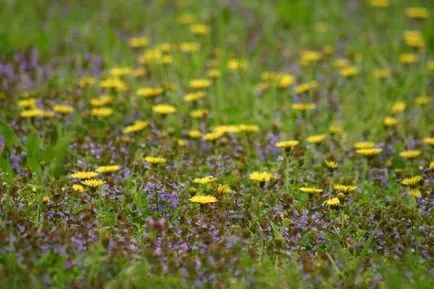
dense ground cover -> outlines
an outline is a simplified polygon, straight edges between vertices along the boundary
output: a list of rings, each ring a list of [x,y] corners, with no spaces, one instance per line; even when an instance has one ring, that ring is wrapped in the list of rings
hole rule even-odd
[[[32,1],[9,0],[0,2],[0,288],[433,288],[433,230],[434,124],[434,2],[428,1],[380,0],[207,1],[182,0],[136,1]]]

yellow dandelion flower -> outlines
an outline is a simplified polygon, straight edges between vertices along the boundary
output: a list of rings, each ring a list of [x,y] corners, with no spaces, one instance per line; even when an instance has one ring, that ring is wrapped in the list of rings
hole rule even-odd
[[[190,25],[196,22],[197,20],[197,16],[193,14],[189,13],[184,13],[177,18],[177,22],[180,24],[186,25]]]
[[[228,60],[227,65],[228,69],[232,71],[236,71],[246,69],[248,68],[248,64],[247,60],[241,59],[240,59],[233,58]]]
[[[189,199],[190,202],[195,203],[203,204],[216,203],[217,201],[217,200],[214,196],[208,195],[197,195]]]
[[[338,163],[334,161],[330,160],[326,160],[324,161],[326,166],[330,169],[334,169],[338,168]]]
[[[391,72],[390,69],[375,69],[373,74],[375,78],[380,79],[386,79],[390,77],[391,76]]]
[[[201,131],[197,130],[191,130],[188,132],[188,136],[193,139],[196,139],[201,137],[202,135]]]
[[[418,189],[412,189],[407,193],[411,196],[417,198],[421,197],[422,195],[421,191]]]
[[[181,42],[180,45],[180,51],[187,53],[195,52],[199,50],[201,46],[200,47],[200,43],[196,42]]]
[[[49,111],[45,111],[41,109],[35,108],[36,109],[31,109],[22,111],[20,114],[21,117],[26,118],[45,117],[53,117],[54,115],[54,113]]]
[[[301,64],[305,66],[313,64],[317,62],[321,59],[322,56],[320,52],[309,50],[305,51],[304,50],[301,54],[300,59]]]
[[[389,127],[397,125],[399,121],[396,118],[388,116],[384,118],[383,123],[384,125]]]
[[[185,146],[186,144],[186,140],[182,139],[177,139],[176,141],[178,146]]]
[[[197,178],[193,179],[193,183],[198,184],[210,184],[216,181],[217,179],[215,177],[211,176],[207,176],[205,177]]]
[[[348,59],[344,58],[336,58],[333,62],[333,66],[339,69],[342,69],[350,66],[350,61]]]
[[[296,110],[297,111],[310,111],[315,109],[316,107],[317,106],[313,103],[296,103],[292,104],[292,109]]]
[[[220,78],[221,74],[221,71],[218,69],[211,69],[207,71],[207,76],[210,78],[215,79]]]
[[[120,79],[116,77],[109,77],[104,80],[100,81],[100,84],[99,84],[101,88],[109,89],[113,89],[117,91],[123,91],[127,90],[127,86],[125,82]]]
[[[389,7],[390,3],[390,1],[388,0],[370,0],[371,7],[372,6],[378,8],[385,8]]]
[[[113,97],[108,95],[103,95],[98,98],[91,98],[90,100],[90,104],[95,107],[100,107],[105,106],[113,102]]]
[[[154,105],[152,108],[152,110],[154,113],[166,115],[175,113],[176,112],[176,108],[174,106],[165,104],[157,104],[159,105]]]
[[[137,121],[132,124],[133,125],[128,126],[123,129],[123,133],[126,134],[133,133],[141,131],[147,127],[149,122],[141,120],[137,120]]]
[[[260,183],[262,184],[270,181],[273,177],[273,175],[267,172],[263,171],[259,172],[260,171],[256,171],[249,174],[249,179],[255,182]]]
[[[73,186],[72,184],[72,190],[76,192],[79,192],[80,193],[85,191],[85,187],[84,189],[83,185],[78,184],[74,184]]]
[[[414,48],[424,48],[425,46],[425,41],[420,31],[405,31],[404,34],[404,41],[407,46]]]
[[[87,179],[83,181],[82,180],[82,184],[87,187],[93,188],[97,188],[105,184],[106,183],[102,180],[94,179]]]
[[[142,67],[132,70],[131,75],[137,78],[141,77],[147,74],[148,72],[148,70]]]
[[[90,179],[94,178],[99,175],[98,174],[97,172],[87,171],[79,171],[70,175],[70,178],[77,179]]]
[[[208,115],[209,111],[206,109],[196,109],[198,110],[194,110],[190,112],[190,116],[193,118],[194,118],[198,119],[203,118]]]
[[[334,184],[333,187],[336,191],[344,193],[349,193],[354,192],[357,188],[357,186],[351,185]]]
[[[424,138],[423,141],[424,143],[429,145],[434,146],[434,137],[426,137],[428,138]]]
[[[413,53],[401,53],[399,56],[399,62],[402,64],[411,64],[415,63],[419,61],[419,56]]]
[[[401,181],[401,185],[402,184],[406,186],[410,186],[410,187],[418,185],[422,180],[422,177],[420,176],[415,176],[411,177],[405,178]]]
[[[433,71],[434,71],[434,60],[430,60],[429,62],[428,60],[427,66],[428,70]]]
[[[44,204],[46,204],[50,202],[51,200],[49,196],[44,196],[42,200]]]
[[[258,125],[248,124],[242,124],[238,125],[238,131],[241,132],[250,132],[248,133],[258,132],[260,129]]]
[[[164,93],[164,89],[160,87],[145,87],[138,89],[136,92],[137,95],[142,96],[147,98],[151,98],[159,96],[163,94]]]
[[[26,99],[18,101],[18,106],[22,108],[31,108],[36,106],[36,99],[32,98],[30,99]]]
[[[402,112],[406,109],[407,105],[406,103],[401,101],[398,101],[394,103],[391,109],[391,112],[394,113],[398,113]]]
[[[167,42],[163,42],[158,44],[155,46],[155,49],[164,53],[167,53],[172,51],[176,49],[176,46],[174,44]]]
[[[140,48],[145,47],[150,44],[149,43],[150,41],[148,37],[143,36],[141,37],[134,37],[129,39],[128,42],[129,46],[133,48]]]
[[[413,159],[418,157],[423,153],[419,150],[407,150],[399,153],[399,154],[402,158],[409,159]]]
[[[52,110],[60,114],[69,114],[75,109],[71,106],[67,105],[54,105]]]
[[[338,134],[343,134],[344,130],[343,130],[342,126],[338,125],[330,125],[328,129],[328,130],[331,134],[340,135]]]
[[[109,70],[109,75],[113,76],[114,77],[123,77],[127,75],[131,74],[132,70],[131,67],[114,67]]]
[[[105,166],[101,166],[97,167],[95,171],[99,173],[110,173],[115,172],[120,170],[120,166],[118,165],[109,165]]]
[[[318,85],[317,81],[310,81],[303,83],[296,86],[294,90],[294,91],[296,94],[300,94],[305,93],[317,88],[318,86]]]
[[[334,51],[334,47],[332,45],[328,44],[326,45],[322,48],[322,52],[324,55],[328,55],[332,53]]]
[[[358,149],[357,148],[356,153],[360,155],[369,157],[377,155],[381,153],[383,149],[381,148],[367,148],[363,149]]]
[[[194,79],[189,82],[189,87],[195,89],[205,89],[211,86],[212,83],[211,80],[207,79]]]
[[[349,66],[351,67],[346,67],[340,70],[339,73],[340,75],[344,77],[349,78],[353,77],[359,74],[359,69],[357,67]]]
[[[79,87],[83,88],[94,84],[97,82],[97,79],[93,77],[89,76],[85,76],[81,78],[78,83]]]
[[[299,141],[295,140],[289,140],[285,141],[281,141],[276,143],[276,147],[284,149],[292,149],[298,145],[299,143]]]
[[[294,83],[295,79],[295,78],[292,74],[286,73],[284,74],[282,74],[279,76],[278,85],[280,89],[284,89],[287,88]]]
[[[184,95],[183,100],[186,102],[195,102],[205,97],[205,92],[201,91],[197,91],[197,92],[188,93]]]
[[[314,187],[300,187],[299,190],[305,193],[312,194],[318,194],[323,192],[323,189]]]
[[[418,98],[417,96],[415,100],[416,104],[420,105],[424,105],[428,104],[430,100],[429,96],[419,96]]]
[[[428,18],[429,14],[429,12],[427,8],[421,7],[410,7],[405,9],[405,15],[409,18],[413,19],[422,20]]]
[[[101,107],[99,108],[94,108],[91,110],[91,114],[92,116],[103,117],[108,117],[112,115],[113,113],[113,109],[108,107]]]
[[[373,142],[367,141],[363,141],[361,142],[357,142],[353,144],[353,147],[356,149],[367,149],[374,148],[376,144]]]
[[[190,26],[190,32],[194,34],[195,35],[199,36],[203,36],[208,35],[210,31],[210,27],[208,25],[202,24],[194,24]]]
[[[232,190],[230,186],[226,184],[219,184],[216,190],[218,194],[227,194],[232,192]]]
[[[306,141],[309,143],[314,144],[318,144],[322,142],[326,139],[327,136],[323,134],[318,134],[320,135],[313,135],[306,138]]]
[[[232,125],[221,125],[214,128],[213,131],[225,133],[238,133],[242,130],[240,130],[240,126]]]
[[[164,158],[160,157],[147,156],[146,158],[145,156],[145,160],[147,163],[154,164],[163,164],[167,162],[168,161]]]
[[[429,170],[434,170],[434,161],[431,161],[428,167]]]
[[[214,141],[220,138],[224,135],[222,132],[212,132],[204,134],[203,139],[203,140],[208,141]]]
[[[335,208],[339,207],[341,204],[339,198],[334,197],[336,198],[331,198],[325,201],[324,204],[324,205],[328,207]]]

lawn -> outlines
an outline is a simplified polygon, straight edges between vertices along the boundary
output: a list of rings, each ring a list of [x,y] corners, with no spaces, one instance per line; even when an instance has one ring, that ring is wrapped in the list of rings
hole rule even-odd
[[[434,288],[433,184],[434,174],[434,1],[400,0],[87,0],[4,0],[0,2],[0,288],[213,288],[217,289],[356,288]]]

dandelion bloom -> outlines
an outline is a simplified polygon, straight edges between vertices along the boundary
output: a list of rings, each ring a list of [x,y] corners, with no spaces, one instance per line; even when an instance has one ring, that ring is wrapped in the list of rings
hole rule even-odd
[[[320,52],[309,50],[301,52],[300,61],[302,65],[307,66],[313,64],[317,62],[321,59],[322,56]]]
[[[242,124],[238,125],[238,130],[241,132],[258,132],[260,130],[258,125],[248,124]]]
[[[365,141],[361,141],[363,142],[357,142],[353,144],[353,147],[358,150],[359,149],[368,149],[373,148],[375,147],[375,143],[373,142]]]
[[[422,152],[419,150],[407,150],[399,153],[399,155],[403,158],[408,159],[412,159],[416,158],[420,156]]]
[[[70,178],[77,179],[90,179],[94,178],[99,175],[98,174],[97,172],[87,171],[79,171],[70,175]]]
[[[318,144],[322,142],[326,139],[326,135],[322,134],[318,134],[320,135],[313,135],[306,138],[306,141],[309,143],[314,144]]]
[[[104,117],[108,117],[112,115],[113,113],[113,109],[108,107],[101,107],[99,108],[93,108],[91,111],[91,115],[93,116]]]
[[[176,142],[178,146],[185,146],[186,144],[186,140],[182,139],[177,139]]]
[[[416,104],[421,105],[425,105],[429,103],[430,99],[430,97],[428,96],[417,96],[415,100]]]
[[[408,18],[420,20],[428,18],[429,14],[429,12],[427,8],[421,7],[410,7],[405,9],[405,14]]]
[[[184,101],[187,102],[195,102],[205,97],[205,92],[201,91],[197,91],[199,92],[194,92],[185,94],[183,98]]]
[[[299,190],[305,193],[312,194],[318,194],[323,192],[323,189],[314,187],[300,187]]]
[[[71,113],[74,109],[72,106],[66,105],[54,105],[53,107],[53,111],[57,113],[66,115]]]
[[[434,171],[434,161],[431,161],[428,167],[428,169],[432,171],[433,169]]]
[[[212,133],[207,133],[203,136],[203,140],[208,141],[214,141],[220,138],[224,135],[222,132],[210,132]]]
[[[326,160],[324,161],[326,166],[330,169],[336,169],[338,167],[338,163],[334,161],[328,160]]]
[[[207,71],[207,75],[209,78],[216,79],[220,77],[221,75],[221,71],[218,69],[211,69]]]
[[[100,84],[99,84],[101,88],[112,89],[118,91],[118,92],[127,90],[127,86],[126,83],[117,77],[110,77],[100,82]]]
[[[51,200],[49,196],[44,196],[42,201],[43,201],[44,204],[49,203]]]
[[[208,26],[204,24],[194,24],[190,26],[190,32],[195,35],[200,36],[204,36],[209,34],[210,30],[209,26]]]
[[[295,87],[294,91],[296,94],[300,94],[308,92],[318,87],[318,85],[317,81],[310,81],[308,82],[307,82],[300,84]]]
[[[194,110],[190,112],[190,116],[193,118],[194,118],[198,119],[203,118],[208,115],[209,111],[206,109],[196,109],[198,110]]]
[[[79,192],[80,193],[85,191],[85,189],[82,185],[78,184],[74,184],[72,187],[72,190],[76,192]]]
[[[401,53],[399,56],[399,62],[402,64],[411,64],[416,63],[419,59],[418,55],[411,53]]]
[[[31,99],[27,99],[18,101],[18,106],[22,108],[24,108],[35,107],[36,105],[36,99],[32,98]]]
[[[215,177],[211,176],[205,176],[207,177],[197,178],[193,179],[193,183],[200,184],[209,184],[215,182],[217,179]]]
[[[434,60],[430,60],[430,62],[429,60],[427,66],[428,70],[433,71],[434,71]]]
[[[396,118],[388,116],[383,119],[383,124],[388,127],[394,126],[398,124],[398,120]]]
[[[30,118],[43,117],[41,118],[49,117],[53,117],[54,115],[54,113],[50,111],[45,111],[41,109],[37,108],[33,109],[27,110],[20,112],[20,117],[25,118]]]
[[[292,149],[298,145],[299,143],[299,141],[295,140],[290,140],[286,141],[281,141],[276,143],[276,147],[284,149]]]
[[[232,190],[229,185],[225,184],[219,184],[216,190],[217,192],[217,193],[221,194],[225,194],[233,192],[232,191]]]
[[[425,144],[432,146],[434,146],[434,137],[426,137],[428,138],[424,138],[423,141]]]
[[[142,120],[138,120],[131,125],[124,128],[123,131],[124,134],[128,134],[137,132],[141,131],[147,127],[148,126],[148,122]]]
[[[232,71],[242,70],[243,69],[247,69],[248,65],[248,64],[247,60],[242,59],[238,59],[232,58],[234,59],[229,59],[227,65],[228,69]]]
[[[105,184],[105,182],[101,180],[95,179],[89,179],[82,181],[82,184],[87,187],[93,188],[97,188]]]
[[[159,87],[145,87],[138,89],[136,92],[137,95],[142,96],[146,98],[151,98],[159,96],[163,94],[164,90],[163,88]]]
[[[360,155],[369,157],[377,155],[381,153],[383,149],[381,148],[368,148],[364,149],[360,149],[356,150],[356,153]]]
[[[341,203],[340,202],[339,198],[334,197],[336,198],[331,198],[325,201],[324,204],[326,206],[333,208],[339,207]]]
[[[356,187],[358,186],[350,185],[334,184],[333,187],[336,191],[344,193],[349,193],[354,191],[358,188]]]
[[[212,83],[211,80],[207,79],[194,79],[189,82],[189,87],[195,89],[205,89],[211,86]]]
[[[422,195],[421,191],[418,189],[412,189],[407,193],[411,196],[417,198],[421,197]]]
[[[98,169],[94,170],[99,173],[110,173],[115,172],[120,170],[120,166],[118,165],[109,165],[107,166],[101,166],[96,168]]]
[[[282,89],[287,88],[294,83],[295,79],[295,78],[292,74],[286,73],[285,74],[281,74],[278,78],[278,87]]]
[[[338,58],[333,61],[333,66],[339,69],[342,69],[350,66],[350,63],[348,59],[344,58]]]
[[[401,185],[402,184],[406,186],[410,186],[410,187],[418,185],[422,180],[422,177],[420,176],[415,176],[411,177],[405,178],[401,181]]]
[[[103,95],[98,98],[94,98],[90,99],[90,104],[95,107],[100,107],[105,106],[109,104],[113,101],[113,97],[108,95]]]
[[[127,75],[131,74],[132,70],[131,67],[114,67],[109,70],[109,74],[114,77],[123,77]]]
[[[180,24],[186,25],[190,25],[196,22],[197,20],[197,16],[193,14],[189,13],[183,13],[177,18],[177,22]]]
[[[208,195],[197,195],[189,199],[190,202],[204,204],[213,203],[217,202],[217,200],[214,196]]]
[[[330,125],[328,129],[328,131],[332,134],[339,135],[337,134],[342,134],[344,131],[342,127],[343,126],[337,125]]]
[[[425,46],[425,41],[420,31],[405,31],[404,34],[404,41],[407,46],[414,48],[424,48]]]
[[[342,76],[348,78],[354,77],[354,76],[358,75],[359,71],[360,70],[356,67],[350,66],[351,67],[346,67],[340,70],[339,73]]]
[[[188,136],[193,139],[196,139],[201,137],[202,135],[201,131],[197,130],[191,130],[188,132]]]
[[[167,162],[168,161],[164,158],[160,157],[147,156],[146,158],[145,156],[145,161],[151,164],[163,164]]]
[[[313,103],[296,103],[292,104],[292,109],[296,110],[297,111],[310,111],[315,109],[316,107],[317,106]]]
[[[268,182],[273,178],[273,175],[267,172],[263,171],[261,172],[253,172],[249,174],[249,179],[255,182],[262,183],[260,184]]]
[[[390,77],[391,76],[391,72],[390,69],[376,69],[373,74],[375,78],[380,79],[386,79]]]
[[[390,0],[370,0],[371,7],[372,6],[378,8],[385,8],[389,7],[390,3]]]
[[[129,46],[133,48],[141,48],[147,46],[149,43],[150,42],[148,37],[143,36],[141,37],[134,37],[129,39],[128,42]]]
[[[94,84],[97,82],[97,79],[93,77],[89,76],[85,76],[81,78],[78,83],[79,87],[83,88]]]
[[[167,115],[175,113],[176,110],[174,106],[165,104],[164,104],[153,105],[152,110],[153,112],[159,114]]]

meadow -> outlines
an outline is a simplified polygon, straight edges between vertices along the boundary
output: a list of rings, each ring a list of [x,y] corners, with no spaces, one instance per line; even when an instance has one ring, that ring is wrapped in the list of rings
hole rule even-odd
[[[434,0],[127,0],[74,0],[4,0],[0,2],[0,288],[213,288],[217,289],[356,288],[434,288],[433,184],[434,172]]]

